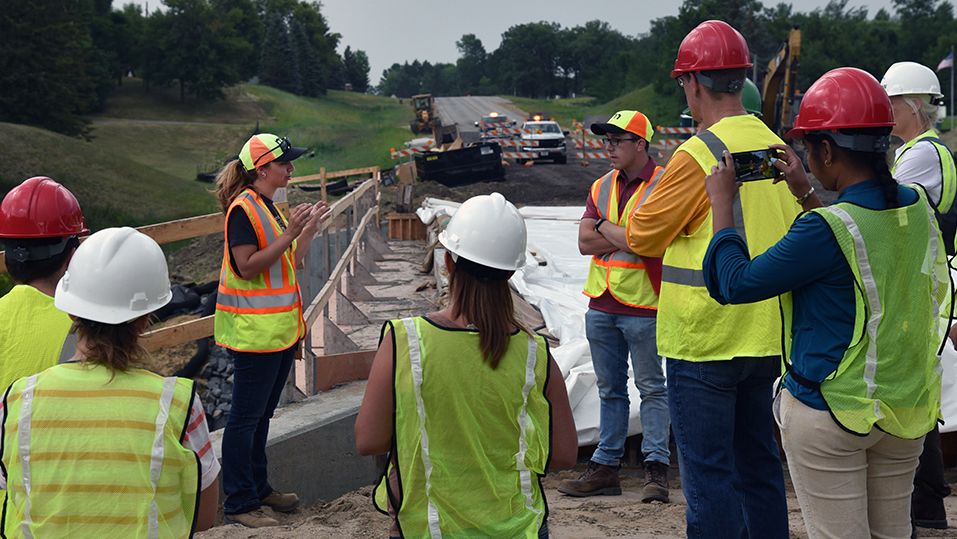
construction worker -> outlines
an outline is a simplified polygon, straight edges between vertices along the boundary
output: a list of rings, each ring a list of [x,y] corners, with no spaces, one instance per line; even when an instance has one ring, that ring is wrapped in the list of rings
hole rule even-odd
[[[782,471],[771,413],[772,384],[781,372],[781,326],[777,299],[744,306],[722,306],[708,295],[701,270],[706,248],[712,236],[712,211],[704,187],[704,178],[725,152],[766,151],[769,145],[783,142],[758,118],[747,113],[740,98],[751,56],[745,38],[726,22],[713,20],[700,23],[681,42],[672,76],[682,88],[693,117],[700,125],[700,131],[677,148],[656,188],[627,222],[626,233],[630,250],[642,257],[664,257],[657,323],[657,350],[667,361],[667,385],[672,428],[679,451],[681,482],[687,502],[687,532],[689,537],[788,537],[788,523]],[[746,238],[750,256],[758,256],[783,236],[801,208],[785,185],[749,181],[735,201],[735,226]]]
[[[629,426],[628,361],[630,354],[635,384],[640,394],[640,413],[645,474],[642,502],[669,501],[668,483],[670,424],[664,372],[655,342],[656,318],[661,271],[661,258],[641,258],[632,252],[625,237],[625,226],[629,217],[653,191],[664,170],[647,154],[654,128],[648,118],[639,111],[625,110],[616,113],[607,122],[591,124],[593,134],[605,137],[605,145],[613,168],[593,183],[580,224],[578,239],[580,253],[593,256],[583,293],[591,298],[585,318],[586,332],[599,391],[600,403],[599,444],[580,478],[563,480],[557,490],[570,496],[620,495],[619,470]]]
[[[278,525],[278,521],[261,510],[264,505],[281,512],[293,511],[300,503],[297,494],[278,492],[268,483],[265,450],[270,420],[278,403],[300,341],[306,332],[296,270],[306,255],[319,224],[329,213],[325,203],[301,204],[293,208],[288,219],[280,213],[272,201],[275,191],[286,186],[294,169],[291,161],[302,155],[307,149],[292,147],[288,139],[265,133],[252,136],[244,145],[238,157],[225,165],[217,176],[217,195],[226,215],[225,243],[215,316],[215,342],[230,351],[234,364],[234,377],[231,407],[223,438],[223,476],[225,521],[255,528]]]
[[[902,183],[919,183],[926,189],[938,212],[938,221],[949,255],[955,255],[954,235],[957,230],[957,173],[952,152],[940,139],[934,128],[943,99],[938,78],[930,68],[914,62],[899,62],[890,66],[881,82],[891,100],[894,110],[895,124],[892,134],[903,140],[904,144],[896,150],[892,170],[895,179]]]
[[[79,205],[72,193],[48,177],[34,177],[26,180],[8,192],[0,205],[0,235],[5,247],[5,263],[7,271],[17,284],[0,301],[0,388],[5,389],[18,378],[35,374],[71,357],[74,351],[75,339],[69,335],[70,319],[66,314],[54,307],[53,298],[56,284],[65,272],[71,257],[79,244],[79,236],[89,233]]]
[[[905,142],[896,151],[892,173],[897,181],[903,183],[918,183],[923,185],[935,207],[939,227],[943,236],[948,255],[954,255],[954,237],[957,230],[957,173],[952,152],[940,139],[934,128],[943,97],[938,78],[932,69],[914,62],[897,62],[888,69],[881,82],[889,97],[893,107],[895,123],[892,133]],[[939,430],[936,425],[927,435],[914,482],[914,490],[912,498],[913,522],[916,526],[943,529],[948,527],[943,500],[951,492],[943,474],[943,464]]]
[[[803,139],[810,171],[826,189],[840,193],[835,204],[825,209],[813,194],[804,200],[805,213],[781,241],[756,258],[734,227],[733,202],[737,188],[732,160],[727,153],[706,181],[712,206],[714,235],[704,262],[704,278],[713,297],[722,303],[751,303],[793,291],[793,308],[786,304],[791,361],[774,406],[792,479],[809,537],[910,538],[910,489],[925,437],[940,417],[941,378],[938,351],[946,332],[938,313],[949,308],[951,293],[945,249],[925,190],[897,184],[884,159],[895,117],[890,100],[874,77],[857,68],[839,68],[826,73],[807,90],[789,138]],[[800,158],[787,146],[774,146],[786,154],[775,166],[786,173],[788,187],[797,196],[812,190]]]
[[[561,468],[573,466],[577,456],[577,435],[561,372],[549,353],[545,339],[524,329],[515,317],[508,278],[526,263],[526,232],[523,217],[501,194],[471,197],[458,209],[438,239],[447,250],[444,262],[450,278],[448,307],[424,316],[386,322],[355,425],[356,447],[361,455],[390,453],[387,466],[373,496],[376,508],[393,516],[392,537],[548,537],[547,510],[540,480],[548,467]]]
[[[747,112],[760,118],[763,118],[762,102],[763,102],[760,91],[754,82],[746,78],[741,92],[741,99],[743,107]],[[685,115],[690,115],[690,109],[686,107],[681,114]]]
[[[77,340],[76,353],[66,362],[14,382],[4,395],[2,407],[2,462],[0,483],[8,489],[2,517],[3,537],[150,537],[185,538],[212,526],[217,511],[219,465],[211,448],[202,402],[196,397],[191,380],[173,377],[165,378],[138,367],[144,355],[138,336],[149,324],[150,315],[172,299],[164,253],[154,240],[130,228],[108,228],[93,234],[78,248],[55,291],[55,306],[70,315]]]

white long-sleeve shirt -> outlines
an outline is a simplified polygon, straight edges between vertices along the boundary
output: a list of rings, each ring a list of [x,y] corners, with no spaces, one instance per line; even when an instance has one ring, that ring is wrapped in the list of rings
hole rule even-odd
[[[907,150],[901,159],[903,145],[895,151],[895,159],[897,163],[894,173],[894,178],[901,184],[915,183],[920,184],[925,188],[931,201],[936,205],[940,203],[942,187],[942,174],[939,155],[935,146],[930,141],[919,141]]]

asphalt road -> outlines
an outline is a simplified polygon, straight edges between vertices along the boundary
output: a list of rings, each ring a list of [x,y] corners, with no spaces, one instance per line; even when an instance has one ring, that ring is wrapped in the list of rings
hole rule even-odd
[[[479,121],[482,116],[494,112],[507,115],[509,119],[517,121],[518,125],[527,117],[527,112],[523,111],[506,99],[495,96],[467,96],[465,97],[444,97],[436,98],[436,104],[438,108],[438,113],[443,125],[448,125],[452,123],[457,123],[460,132],[478,132],[478,128],[474,126],[474,122]]]

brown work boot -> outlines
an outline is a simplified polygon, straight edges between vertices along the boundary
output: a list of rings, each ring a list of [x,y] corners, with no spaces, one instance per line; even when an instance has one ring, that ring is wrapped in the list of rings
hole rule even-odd
[[[590,460],[587,465],[586,469],[578,479],[572,480],[563,480],[558,488],[560,493],[576,497],[582,497],[598,495],[620,495],[621,491],[619,479],[619,470],[617,466],[609,466],[600,464]]]
[[[261,500],[261,504],[271,507],[275,511],[286,513],[292,511],[298,507],[300,501],[296,493],[283,493],[274,490],[267,496]]]
[[[280,522],[266,514],[260,507],[254,510],[244,513],[224,515],[224,521],[228,524],[237,523],[249,528],[260,528],[280,525]]]
[[[644,464],[645,470],[645,483],[643,488],[641,502],[648,503],[654,501],[669,503],[668,472],[669,466],[665,464],[653,461],[648,461]]]

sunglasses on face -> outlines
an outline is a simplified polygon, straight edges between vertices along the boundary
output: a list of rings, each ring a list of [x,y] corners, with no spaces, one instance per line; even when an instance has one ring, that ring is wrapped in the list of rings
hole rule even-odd
[[[258,163],[265,157],[272,154],[276,149],[281,149],[283,153],[289,150],[291,144],[287,137],[282,137],[284,138],[279,139],[277,145],[262,154],[254,161],[253,165],[258,167]]]

